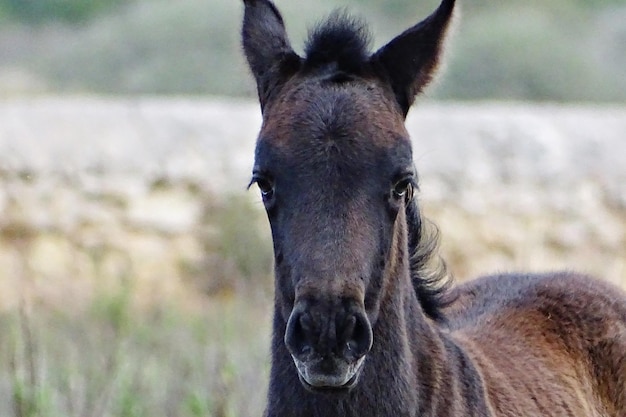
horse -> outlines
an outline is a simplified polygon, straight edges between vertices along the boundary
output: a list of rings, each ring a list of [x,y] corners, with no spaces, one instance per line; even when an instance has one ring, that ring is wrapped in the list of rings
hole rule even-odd
[[[366,24],[344,12],[336,12],[310,31],[302,57],[292,49],[281,14],[271,0],[244,0],[242,39],[244,53],[255,81],[263,119],[256,145],[251,185],[258,185],[273,239],[275,284],[271,347],[271,363],[265,417],[272,417],[537,416],[626,417],[626,295],[616,287],[575,272],[498,274],[455,285],[438,251],[436,227],[423,216],[415,196],[419,183],[404,119],[417,96],[432,79],[440,63],[446,35],[454,15],[454,0],[443,0],[434,12],[372,53]]]

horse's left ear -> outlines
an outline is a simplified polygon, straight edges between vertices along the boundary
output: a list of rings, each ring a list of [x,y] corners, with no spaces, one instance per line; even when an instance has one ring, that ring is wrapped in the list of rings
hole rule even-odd
[[[245,8],[242,31],[242,41],[245,54],[250,68],[256,80],[261,108],[265,106],[274,92],[299,68],[301,59],[293,50],[288,39],[282,17],[273,3],[269,0],[244,0]]]
[[[439,63],[442,47],[446,32],[452,18],[455,0],[443,0],[437,10],[424,20],[399,35],[375,53],[371,59],[374,66],[382,70],[383,76],[390,83],[397,100],[405,116],[413,103],[417,95],[432,79]]]

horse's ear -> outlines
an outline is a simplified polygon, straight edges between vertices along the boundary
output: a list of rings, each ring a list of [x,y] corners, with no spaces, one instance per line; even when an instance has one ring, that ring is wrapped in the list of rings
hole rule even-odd
[[[262,110],[273,92],[278,88],[292,75],[299,69],[301,59],[293,50],[287,37],[283,20],[279,12],[272,2],[268,0],[244,0],[245,8],[242,31],[242,41],[245,54],[250,68],[256,80],[260,103]]]
[[[424,20],[402,33],[380,49],[371,58],[374,65],[382,70],[383,76],[390,83],[399,104],[405,116],[417,95],[432,79],[439,63],[444,38],[452,17],[454,8],[454,0],[443,0],[437,10]]]

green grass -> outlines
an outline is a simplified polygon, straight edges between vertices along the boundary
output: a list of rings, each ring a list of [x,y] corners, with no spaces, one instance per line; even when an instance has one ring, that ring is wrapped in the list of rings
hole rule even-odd
[[[130,298],[124,294],[101,294],[87,311],[77,313],[37,309],[6,313],[0,317],[0,353],[1,361],[0,382],[0,415],[20,417],[138,416],[217,417],[242,417],[259,415],[263,405],[268,368],[269,301],[262,306],[241,298],[228,301],[210,301],[200,310],[169,306],[145,311],[136,311],[124,300]]]

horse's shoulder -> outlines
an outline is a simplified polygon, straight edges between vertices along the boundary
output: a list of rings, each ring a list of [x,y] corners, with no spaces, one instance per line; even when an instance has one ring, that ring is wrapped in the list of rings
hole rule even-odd
[[[541,386],[553,403],[576,404],[580,380],[584,380],[590,396],[598,398],[597,402],[579,403],[581,415],[620,415],[626,408],[626,398],[623,394],[626,387],[626,294],[616,286],[584,275],[563,272],[547,274],[507,274],[484,277],[455,287],[456,302],[450,305],[446,314],[448,322],[446,331],[478,365],[489,379],[499,381],[490,387],[491,397],[500,399],[505,403],[516,398],[519,388],[512,381],[533,377],[537,387]],[[570,391],[550,391],[552,386],[570,386]],[[533,406],[526,403],[521,409]]]

